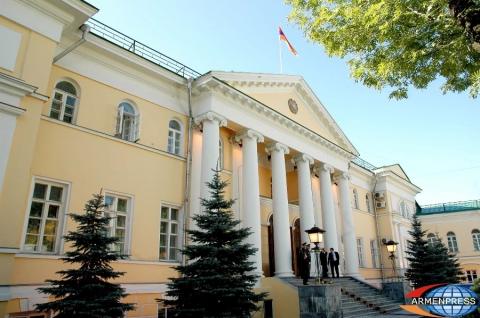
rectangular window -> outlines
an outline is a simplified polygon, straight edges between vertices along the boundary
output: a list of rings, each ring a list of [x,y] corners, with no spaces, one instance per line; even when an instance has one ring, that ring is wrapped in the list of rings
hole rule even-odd
[[[370,245],[372,260],[372,267],[374,268],[378,268],[380,267],[379,254],[379,250],[377,240],[372,240],[370,241]]]
[[[466,273],[467,281],[468,283],[472,283],[478,278],[477,273],[477,271],[475,270],[467,270]]]
[[[35,181],[31,202],[29,209],[28,220],[23,248],[24,251],[46,253],[55,253],[57,249],[57,245],[61,233],[59,229],[64,212],[65,206],[66,190],[66,186],[61,184],[42,181]]]
[[[116,237],[120,240],[111,248],[121,254],[128,254],[127,243],[128,243],[129,223],[131,212],[131,198],[112,194],[105,194],[105,205],[106,203],[105,214],[111,218],[108,228],[108,235],[112,237]]]
[[[364,254],[363,239],[361,238],[357,238],[357,248],[358,258],[359,266],[361,267],[365,267],[364,264]]]
[[[264,318],[273,318],[273,306],[272,299],[266,299],[264,302]]]
[[[178,254],[179,240],[179,209],[177,208],[163,206],[161,209],[160,234],[159,241],[159,260],[171,260],[173,261],[178,259],[177,254]]]

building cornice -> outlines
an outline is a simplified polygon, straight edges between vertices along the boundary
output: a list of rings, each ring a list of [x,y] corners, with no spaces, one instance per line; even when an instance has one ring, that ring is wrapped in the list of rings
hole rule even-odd
[[[109,42],[102,38],[93,34],[87,34],[86,39],[92,48],[101,49],[104,53],[111,54],[117,58],[121,59],[123,62],[127,61],[137,67],[140,67],[145,70],[156,76],[160,76],[165,79],[172,81],[178,84],[186,85],[187,80],[181,76],[172,72],[141,57],[127,50]],[[89,54],[83,52],[86,46],[82,46],[80,50],[76,50],[77,53],[82,55]],[[103,63],[112,67],[111,63],[107,63],[104,59]],[[122,69],[123,72],[130,74],[132,73]],[[80,38],[80,34],[78,32],[78,38]],[[64,46],[67,47],[68,43]]]
[[[319,134],[301,125],[266,105],[215,77],[211,76],[211,74],[207,74],[195,81],[194,92],[198,94],[208,91],[217,92],[243,106],[257,113],[258,115],[274,121],[278,124],[290,130],[303,136],[311,141],[324,147],[341,156],[350,160],[357,156],[356,154],[349,151],[319,135]]]
[[[405,179],[399,176],[395,173],[391,171],[383,171],[379,173],[375,173],[377,180],[385,179],[387,182],[391,182],[400,187],[407,190],[415,193],[415,194],[419,193],[423,190],[422,189]]]
[[[220,78],[233,86],[241,88],[242,87],[290,87],[296,90],[296,92],[310,105],[314,105],[311,108],[322,122],[333,135],[344,143],[344,147],[357,156],[359,156],[359,153],[334,120],[326,108],[325,108],[320,100],[302,77],[297,75],[271,74],[246,73],[230,72],[222,72],[214,71],[209,73],[212,77]]]

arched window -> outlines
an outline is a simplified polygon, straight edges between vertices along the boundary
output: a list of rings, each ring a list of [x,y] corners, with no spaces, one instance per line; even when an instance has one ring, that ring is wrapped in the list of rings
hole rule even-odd
[[[458,247],[455,233],[453,232],[448,232],[447,234],[447,238],[448,248],[449,252],[453,253],[458,252]]]
[[[54,91],[54,95],[51,106],[50,113],[50,117],[69,123],[74,123],[75,114],[75,110],[78,100],[78,95],[77,90],[73,84],[67,81],[60,81],[55,87]]]
[[[427,236],[427,243],[431,246],[433,246],[435,242],[436,238],[436,235],[432,233],[429,233]]]
[[[476,229],[475,229],[471,231],[473,243],[474,249],[476,251],[480,251],[480,230]]]
[[[168,145],[167,150],[168,152],[176,155],[180,155],[181,147],[182,133],[181,124],[176,120],[170,120],[169,124],[168,139]]]
[[[135,107],[131,103],[127,102],[121,102],[118,107],[117,121],[116,130],[116,136],[124,140],[131,141],[138,141],[139,116]]]
[[[355,209],[359,209],[359,205],[358,194],[356,189],[353,189],[354,206]]]
[[[223,170],[224,168],[224,148],[223,141],[220,137],[219,142],[219,155],[218,162],[219,170]]]
[[[371,207],[371,203],[370,198],[368,194],[366,194],[365,198],[367,210],[367,212],[371,213],[372,211]]]

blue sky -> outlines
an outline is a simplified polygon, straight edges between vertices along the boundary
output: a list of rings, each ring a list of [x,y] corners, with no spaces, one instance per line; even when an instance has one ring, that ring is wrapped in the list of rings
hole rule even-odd
[[[277,29],[279,25],[300,54],[294,58],[284,47],[283,52],[283,72],[289,74],[297,74],[303,76],[345,133],[359,151],[362,158],[377,166],[400,163],[413,182],[424,190],[416,197],[420,204],[476,199],[480,199],[480,99],[471,99],[467,93],[442,95],[439,89],[441,79],[425,90],[410,90],[408,100],[396,101],[388,99],[388,91],[378,91],[364,87],[351,79],[346,61],[326,56],[321,46],[308,42],[298,28],[287,21],[289,7],[280,1],[268,0],[245,0],[241,1],[213,0],[192,1],[184,0],[167,1],[145,0],[130,1],[124,0],[88,0],[101,10],[95,17],[106,24],[146,44],[202,73],[212,70],[279,73],[279,54]]]

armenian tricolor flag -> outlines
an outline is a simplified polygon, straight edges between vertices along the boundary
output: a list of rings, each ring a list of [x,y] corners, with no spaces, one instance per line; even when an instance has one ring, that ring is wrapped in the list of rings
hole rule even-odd
[[[278,29],[279,33],[279,37],[281,41],[284,41],[287,45],[289,50],[293,55],[297,56],[298,54],[294,47],[291,44],[288,40],[286,36],[280,26]]]

